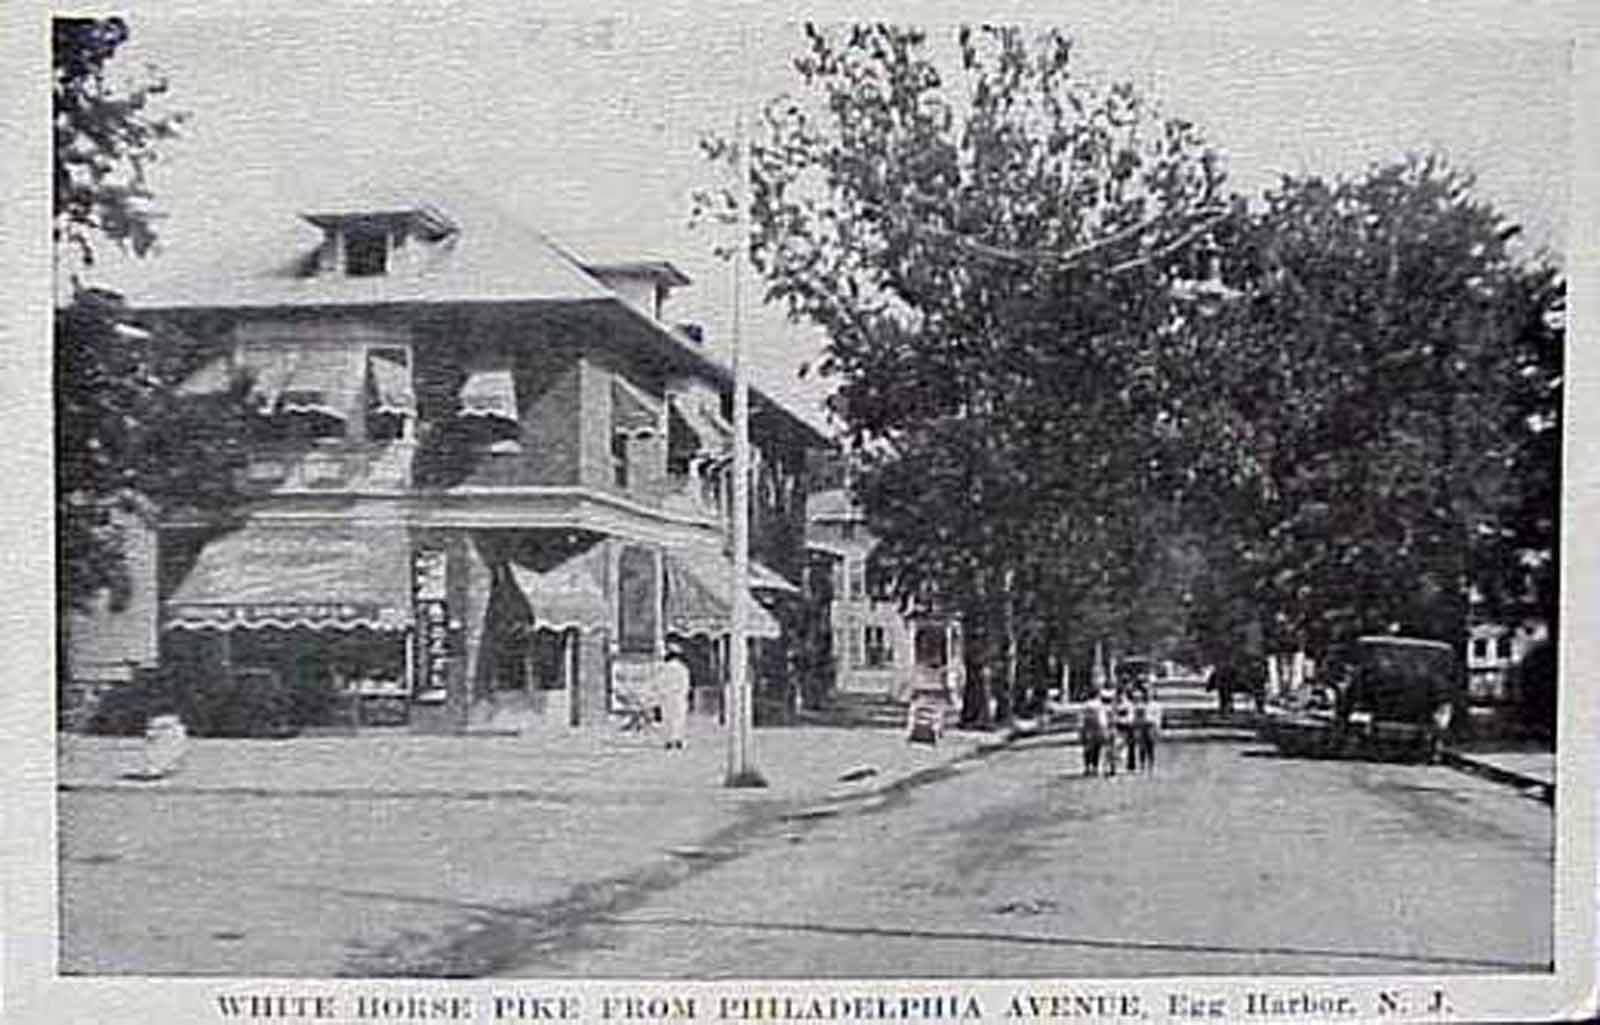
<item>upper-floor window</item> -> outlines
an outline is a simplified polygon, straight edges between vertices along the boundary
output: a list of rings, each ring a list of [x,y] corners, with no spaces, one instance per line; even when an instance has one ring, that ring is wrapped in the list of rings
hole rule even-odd
[[[861,560],[852,560],[849,564],[849,596],[853,599],[863,599],[866,595],[866,563]]]
[[[385,442],[409,438],[415,416],[415,399],[408,351],[404,347],[386,347],[369,348],[367,355],[368,379],[368,402],[366,418],[366,432],[369,440]]]
[[[1509,635],[1503,635],[1496,639],[1496,655],[1498,659],[1506,661],[1512,660],[1513,654],[1513,638]]]
[[[875,601],[888,601],[892,596],[892,581],[888,572],[878,561],[868,558],[865,569],[867,595]]]
[[[240,365],[252,378],[253,398],[264,416],[260,422],[261,439],[270,442],[361,440],[385,443],[410,438],[416,409],[408,347],[400,346],[354,346],[295,338],[248,341],[239,352]]]
[[[868,625],[864,629],[865,664],[870,668],[878,668],[892,665],[894,661],[894,653],[892,643],[885,628],[880,625]]]
[[[629,486],[629,435],[622,431],[614,431],[611,440],[611,451],[614,485],[625,492]]]
[[[385,227],[367,227],[349,226],[344,232],[344,261],[345,271],[348,276],[377,276],[387,273],[389,259],[390,233]]]
[[[1488,658],[1489,642],[1488,638],[1482,637],[1473,638],[1472,645],[1472,654],[1474,658],[1481,660]]]

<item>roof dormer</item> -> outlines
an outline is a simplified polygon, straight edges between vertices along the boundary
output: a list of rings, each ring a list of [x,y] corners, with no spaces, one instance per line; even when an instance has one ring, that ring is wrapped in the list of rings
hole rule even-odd
[[[691,280],[670,262],[658,260],[640,260],[626,262],[585,264],[583,269],[635,306],[658,320],[662,319],[664,306],[673,289],[691,284]]]
[[[437,242],[459,230],[453,221],[441,212],[427,205],[414,208],[394,210],[340,210],[302,214],[302,218],[324,231],[324,243],[318,257],[317,272],[352,277],[373,277],[387,275],[408,246],[417,242]]]

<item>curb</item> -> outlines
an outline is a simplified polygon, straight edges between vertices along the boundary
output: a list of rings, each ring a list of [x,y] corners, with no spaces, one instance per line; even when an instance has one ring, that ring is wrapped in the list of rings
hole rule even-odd
[[[1493,782],[1511,786],[1532,794],[1543,803],[1553,806],[1556,784],[1455,751],[1445,750],[1441,755],[1441,762],[1454,769],[1480,776]]]

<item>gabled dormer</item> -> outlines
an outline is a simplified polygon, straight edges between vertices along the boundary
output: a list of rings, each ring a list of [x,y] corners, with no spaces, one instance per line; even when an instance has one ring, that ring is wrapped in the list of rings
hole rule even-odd
[[[317,255],[315,273],[351,277],[379,277],[390,273],[409,256],[413,246],[440,242],[459,230],[454,221],[438,209],[424,204],[408,209],[352,210],[303,213],[303,218],[324,232],[324,241]]]

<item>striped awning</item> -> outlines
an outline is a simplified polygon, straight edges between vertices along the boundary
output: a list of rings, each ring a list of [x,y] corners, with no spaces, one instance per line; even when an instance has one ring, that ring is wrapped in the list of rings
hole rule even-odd
[[[186,398],[220,395],[226,393],[232,384],[232,370],[230,358],[220,355],[205,362],[179,384],[175,393]]]
[[[731,426],[724,421],[718,412],[709,408],[703,396],[678,393],[671,396],[671,408],[689,428],[698,441],[700,449],[707,457],[724,458],[731,452],[733,431]]]
[[[669,552],[666,557],[666,633],[687,637],[698,635],[717,636],[728,634],[732,626],[731,561],[717,553],[686,549]],[[754,637],[775,638],[781,635],[781,626],[775,617],[751,595],[747,603],[749,635]]]
[[[792,595],[800,595],[802,590],[784,576],[763,564],[751,559],[749,566],[750,586],[752,590],[763,590]]]
[[[488,418],[512,424],[519,423],[519,414],[513,370],[508,356],[491,354],[483,357],[470,369],[459,394],[460,404],[459,415],[464,418]]]
[[[621,379],[615,379],[612,385],[612,423],[614,432],[638,436],[652,435],[660,430],[659,413],[645,395]]]
[[[407,365],[380,352],[369,354],[368,367],[368,378],[370,411],[376,415],[414,416],[416,409],[416,402],[410,370]]]
[[[349,416],[359,389],[360,379],[352,370],[350,354],[345,348],[336,346],[307,347],[296,353],[282,382],[278,397],[278,411],[287,414],[317,414],[343,419]]]
[[[370,630],[391,631],[407,629],[412,623],[409,574],[410,548],[405,529],[391,526],[271,524],[257,522],[207,543],[190,571],[163,604],[165,629],[215,630],[254,629]]]
[[[517,563],[508,564],[510,575],[526,599],[532,616],[534,628],[561,631],[568,629],[587,630],[608,630],[612,619],[602,580],[604,572],[603,550],[598,547],[573,557],[546,571],[539,571]]]

